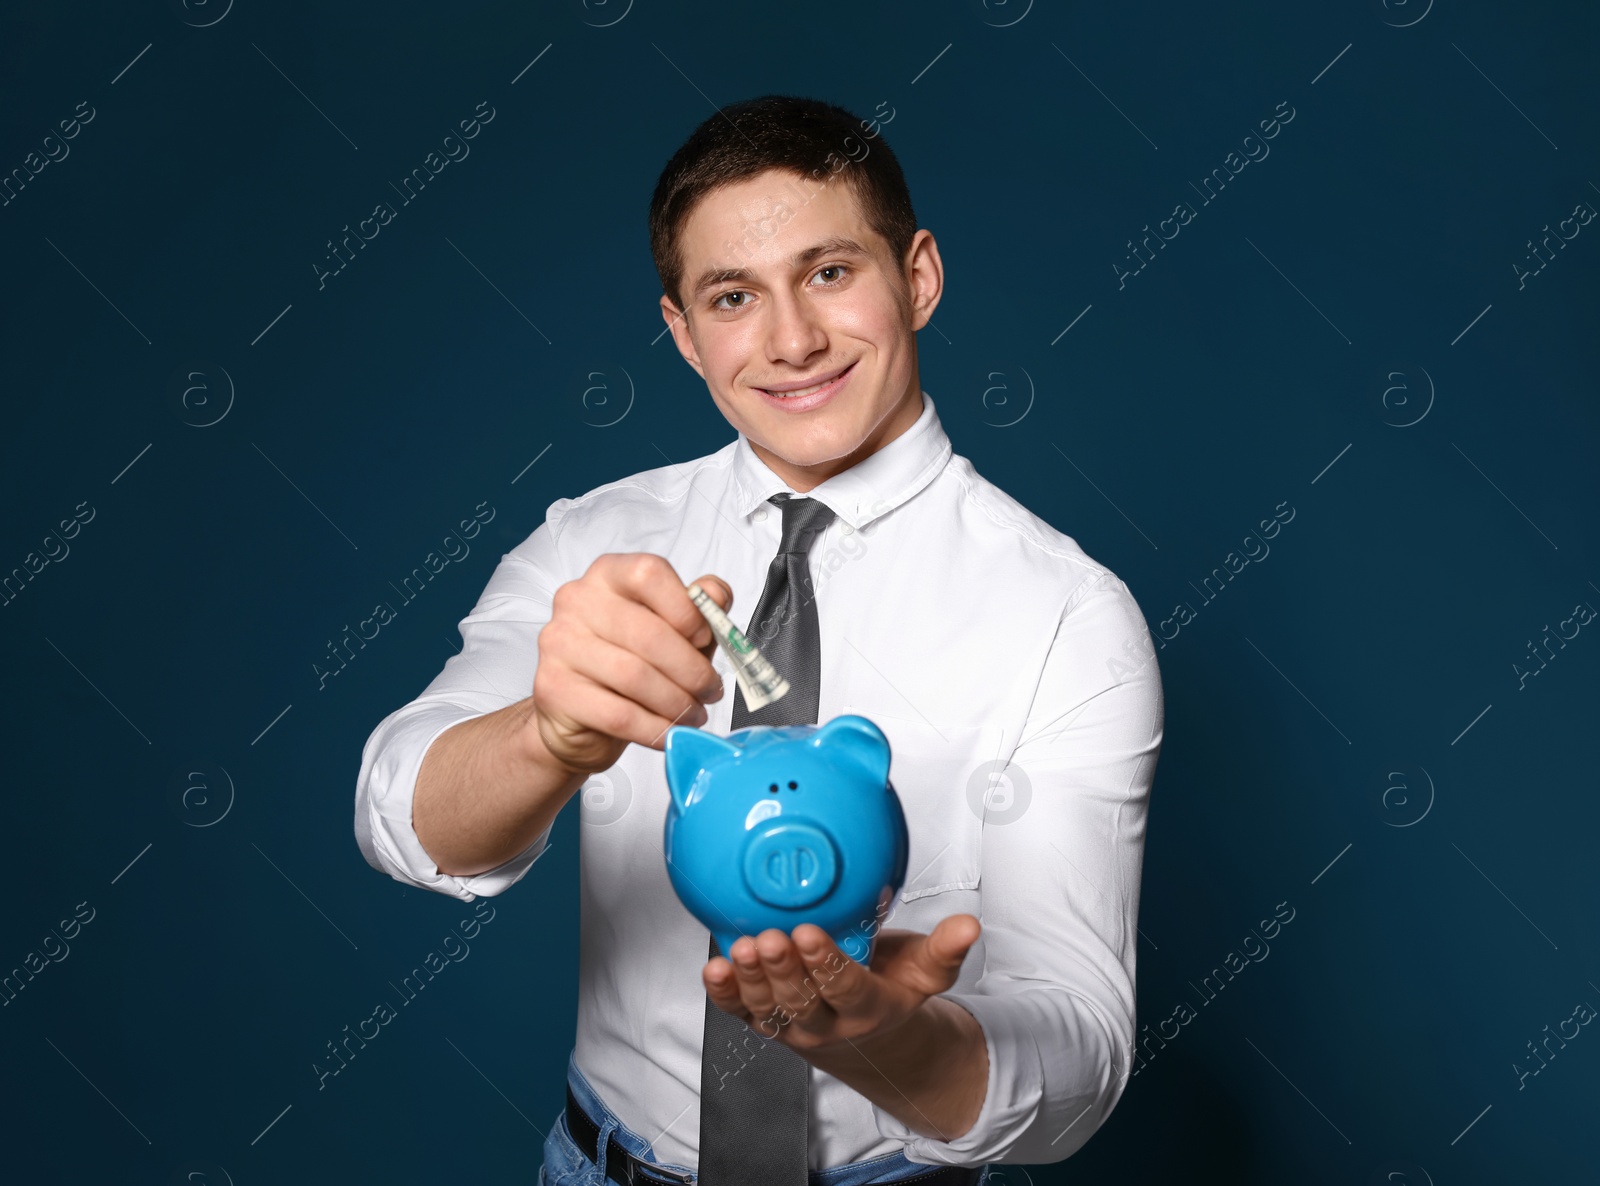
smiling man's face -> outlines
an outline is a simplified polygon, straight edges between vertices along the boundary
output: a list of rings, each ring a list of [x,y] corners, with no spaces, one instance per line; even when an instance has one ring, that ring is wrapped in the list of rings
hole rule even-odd
[[[776,169],[714,191],[694,206],[680,234],[684,314],[664,294],[660,304],[681,353],[707,383],[713,399],[731,425],[749,439],[756,454],[794,489],[803,492],[867,456],[907,429],[922,412],[914,333],[929,321],[942,291],[942,265],[930,231],[918,230],[905,260],[894,259],[885,240],[869,227],[850,188],[835,174],[826,186]]]

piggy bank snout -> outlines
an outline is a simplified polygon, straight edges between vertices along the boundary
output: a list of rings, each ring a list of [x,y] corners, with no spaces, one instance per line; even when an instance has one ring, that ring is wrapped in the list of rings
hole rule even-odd
[[[830,894],[838,880],[841,864],[840,853],[832,837],[821,827],[805,821],[779,819],[752,832],[745,843],[741,869],[746,889],[757,899],[771,906],[789,909],[807,908],[820,902]]]

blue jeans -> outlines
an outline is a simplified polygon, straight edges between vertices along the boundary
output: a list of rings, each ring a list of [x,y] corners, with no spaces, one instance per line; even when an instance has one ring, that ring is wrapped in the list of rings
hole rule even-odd
[[[538,1180],[539,1186],[611,1186],[603,1170],[582,1153],[569,1133],[563,1109],[551,1128],[544,1145],[544,1160]],[[681,1174],[693,1172],[686,1166],[658,1162],[649,1142],[622,1126],[617,1118],[603,1103],[576,1066],[574,1057],[569,1056],[568,1083],[580,1106],[600,1127],[596,1154],[603,1158],[608,1136],[637,1158]],[[863,1186],[900,1181],[936,1167],[910,1161],[899,1151],[870,1159],[821,1171],[810,1171],[810,1186]],[[980,1185],[988,1180],[990,1168],[986,1167]]]

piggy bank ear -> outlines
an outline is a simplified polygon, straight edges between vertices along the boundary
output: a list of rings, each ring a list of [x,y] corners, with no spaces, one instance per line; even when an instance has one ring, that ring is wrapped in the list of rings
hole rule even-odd
[[[846,714],[834,718],[812,735],[807,744],[832,754],[841,755],[865,769],[874,782],[887,782],[890,763],[890,747],[886,736],[873,722],[863,716]]]
[[[687,796],[699,774],[722,759],[739,753],[739,747],[714,734],[693,727],[673,726],[668,729],[664,745],[666,773],[670,793],[681,811],[688,806]]]

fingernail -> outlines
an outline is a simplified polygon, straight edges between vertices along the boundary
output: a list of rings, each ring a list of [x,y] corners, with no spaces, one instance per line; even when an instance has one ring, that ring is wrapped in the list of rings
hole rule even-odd
[[[706,709],[702,706],[697,705],[688,718],[694,727],[704,726],[709,721],[709,715]]]

